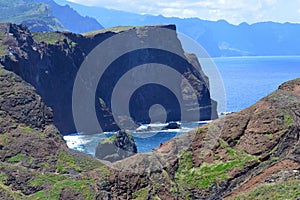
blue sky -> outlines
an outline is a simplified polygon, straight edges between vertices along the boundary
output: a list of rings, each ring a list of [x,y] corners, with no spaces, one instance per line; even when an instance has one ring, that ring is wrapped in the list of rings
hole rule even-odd
[[[161,14],[168,17],[172,16],[184,18],[194,17],[198,17],[202,19],[213,20],[225,19],[231,23],[236,24],[243,22],[251,23],[263,21],[288,22],[300,23],[300,0],[162,0],[158,1],[148,0],[77,0],[67,0],[69,1],[85,5],[105,7],[142,14],[151,14],[156,15]]]

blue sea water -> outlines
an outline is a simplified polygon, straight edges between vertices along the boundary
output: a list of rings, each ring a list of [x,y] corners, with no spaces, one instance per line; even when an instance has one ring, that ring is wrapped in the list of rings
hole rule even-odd
[[[138,152],[149,152],[153,149],[158,147],[162,143],[166,142],[174,137],[187,132],[195,128],[208,123],[203,121],[199,122],[187,122],[183,123],[177,122],[181,124],[181,129],[165,130],[161,129],[168,124],[158,124],[142,125],[146,127],[151,126],[151,131],[149,131],[145,128],[144,131],[130,130],[129,131],[133,136],[136,144]],[[104,139],[113,135],[115,133],[109,132],[105,133],[89,135],[77,133],[64,136],[64,138],[70,148],[89,154],[93,156],[95,155],[96,148],[99,142]]]
[[[278,88],[278,86],[284,82],[300,77],[300,56],[287,56],[283,57],[234,57],[214,58],[213,60],[219,72],[224,85],[226,97],[226,112],[235,112],[243,109],[253,104],[265,96],[269,94]],[[161,131],[160,129],[165,125],[156,125],[158,130],[139,132],[135,131],[131,131],[135,139],[138,148],[138,152],[148,152],[157,147],[162,143],[167,141],[179,134],[184,133],[204,123],[195,122],[195,123],[182,124],[183,129]],[[64,137],[69,147],[89,154],[94,155],[98,142],[107,137],[112,135],[112,133],[107,133],[105,134],[85,135],[75,134]]]
[[[220,73],[224,83],[226,98],[226,112],[233,112],[241,110],[253,104],[265,96],[277,89],[280,84],[289,80],[300,78],[300,56],[280,56],[276,57],[272,56],[273,57],[233,57],[215,58],[213,59]]]

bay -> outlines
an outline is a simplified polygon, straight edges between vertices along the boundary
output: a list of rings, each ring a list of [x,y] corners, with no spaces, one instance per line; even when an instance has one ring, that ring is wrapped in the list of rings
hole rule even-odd
[[[226,112],[236,112],[246,108],[272,92],[278,88],[278,86],[284,82],[300,77],[300,56],[275,56],[270,57],[228,57],[214,58],[212,59],[217,70],[218,70],[224,86],[226,98]],[[190,123],[182,124],[183,129],[167,130],[162,131],[161,128],[167,124],[163,124],[153,125],[153,130],[140,132],[134,130],[130,131],[133,135],[138,148],[138,152],[149,152],[156,148],[161,144],[171,139],[176,136],[184,133],[204,124],[203,122],[192,122]],[[76,133],[64,137],[67,143],[70,148],[84,152],[93,156],[95,152],[98,143],[103,139],[112,135],[114,133],[109,133],[90,135],[85,135]]]

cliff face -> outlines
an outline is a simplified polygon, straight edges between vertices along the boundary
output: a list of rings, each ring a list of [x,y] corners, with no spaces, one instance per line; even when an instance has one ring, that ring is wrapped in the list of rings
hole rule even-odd
[[[53,113],[44,103],[33,87],[23,81],[20,77],[13,73],[7,71],[0,65],[0,169],[0,199],[38,199],[43,198],[58,199],[60,198],[65,199],[66,194],[70,198],[74,199],[81,198],[88,198],[96,194],[92,186],[92,182],[97,179],[79,174],[80,172],[84,173],[88,171],[99,170],[98,174],[100,180],[99,184],[106,181],[104,173],[109,173],[104,166],[99,162],[86,155],[83,155],[68,149],[59,132],[53,124]],[[77,187],[81,188],[79,192]]]
[[[164,28],[175,30],[175,26],[149,27],[124,27],[81,35],[69,33],[35,33],[31,34],[29,30],[22,25],[18,26],[11,24],[0,24],[2,48],[0,62],[6,69],[14,72],[19,75],[27,82],[34,86],[45,102],[49,106],[53,109],[54,115],[54,122],[62,134],[75,132],[76,130],[72,113],[72,93],[75,78],[80,67],[85,58],[95,47],[106,39],[115,35],[128,32],[134,30],[132,37],[140,38],[139,34],[143,33],[145,36],[139,41],[147,43],[153,38],[147,36],[155,32],[159,28]],[[210,97],[208,85],[208,79],[200,72],[196,70],[195,65],[200,65],[195,57],[191,55],[185,57],[180,43],[175,32],[167,38],[154,38],[156,39],[179,52],[181,56],[186,58],[186,62],[181,63],[169,56],[157,51],[153,52],[150,50],[140,51],[127,55],[122,61],[122,65],[116,61],[114,66],[110,67],[115,70],[106,77],[105,81],[99,83],[96,94],[95,105],[98,119],[104,132],[119,129],[113,118],[111,108],[111,94],[116,82],[130,67],[150,62],[162,63],[173,67],[179,70],[188,81],[197,91],[196,95],[200,106],[200,120],[205,120],[217,117],[216,110],[216,104]],[[136,97],[131,103],[131,115],[136,122],[150,122],[148,110],[150,106],[158,101],[167,107],[167,121],[180,120],[180,109],[177,101],[170,100],[170,93],[164,89],[160,88],[156,89],[151,88],[148,90],[141,90],[135,93]],[[186,83],[182,82],[177,87],[186,93],[181,93],[186,105],[189,105],[191,110],[198,107],[195,105],[190,105],[189,99],[191,95],[188,91],[184,90]],[[132,44],[130,40],[122,41],[124,46]],[[87,132],[96,132],[99,130],[80,130]],[[151,96],[158,96],[159,98],[151,101]],[[147,71],[140,76],[147,76]]]
[[[216,120],[209,124],[187,134],[178,137],[162,145],[151,153],[139,154],[113,164],[115,171],[111,178],[113,194],[116,199],[119,194],[124,199],[133,197],[144,199],[157,197],[163,199],[253,199],[282,198],[295,199],[299,197],[300,165],[299,135],[300,131],[299,121],[300,117],[300,78],[280,85],[279,89],[252,106],[240,112],[229,115],[224,118]]]
[[[299,124],[300,116],[300,79],[295,80],[282,84],[279,89],[252,106],[240,112],[229,115],[191,132],[180,136],[164,144],[150,153],[138,154],[112,164],[107,167],[95,159],[83,154],[68,149],[60,134],[53,124],[53,114],[41,99],[33,87],[28,84],[15,74],[0,67],[0,199],[7,199],[160,199],[252,199],[256,198],[265,199],[272,197],[277,198],[297,199],[299,195],[300,175],[300,163],[299,138],[300,128]]]

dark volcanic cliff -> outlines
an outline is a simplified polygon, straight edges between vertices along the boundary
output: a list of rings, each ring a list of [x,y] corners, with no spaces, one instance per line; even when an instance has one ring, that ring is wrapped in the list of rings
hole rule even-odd
[[[300,102],[300,78],[283,84],[275,91],[252,106],[240,112],[229,115],[165,143],[150,153],[137,154],[123,160],[105,166],[100,161],[78,152],[68,149],[59,132],[53,124],[53,112],[45,105],[50,104],[61,119],[55,122],[62,128],[67,124],[59,124],[67,119],[64,115],[68,109],[72,86],[71,82],[86,54],[93,49],[96,40],[100,41],[117,33],[109,32],[89,36],[85,36],[63,33],[35,34],[34,40],[26,27],[7,24],[1,24],[0,46],[1,62],[5,65],[0,67],[0,199],[224,199],[270,199],[299,199],[300,173]],[[34,85],[36,90],[22,79],[22,78]],[[195,85],[200,87],[201,85],[196,80]],[[190,71],[190,75],[198,75],[194,72]],[[73,60],[75,54],[79,60]],[[49,42],[36,42],[44,40]]]
[[[131,42],[130,40],[136,38],[142,43],[147,43],[153,39],[158,40],[161,44],[173,49],[186,59],[182,63],[175,59],[169,53],[156,51],[149,49],[142,51],[136,51],[121,57],[111,67],[113,73],[108,73],[103,82],[99,83],[96,94],[95,104],[98,120],[101,125],[103,131],[118,130],[119,128],[115,123],[112,115],[111,106],[111,94],[115,84],[122,75],[124,73],[132,67],[151,62],[159,63],[171,66],[182,74],[196,90],[196,94],[200,108],[199,112],[200,116],[199,120],[205,120],[217,117],[216,104],[210,97],[208,79],[204,76],[202,71],[197,71],[195,65],[200,66],[196,58],[191,55],[185,57],[180,42],[177,38],[175,31],[167,37],[155,38],[148,36],[154,33],[160,28],[175,30],[173,25],[157,27],[123,27],[81,35],[70,33],[31,33],[25,26],[2,23],[0,26],[0,42],[1,48],[0,57],[0,62],[6,69],[14,72],[19,75],[27,82],[34,86],[45,102],[49,106],[53,109],[54,115],[54,123],[63,134],[75,132],[76,130],[72,113],[72,94],[75,77],[81,65],[89,53],[98,45],[106,39],[118,34],[130,32],[130,37],[126,38],[118,45],[130,46]],[[134,94],[136,98],[131,103],[131,109],[130,113],[135,122],[149,122],[149,110],[150,106],[156,103],[162,103],[167,109],[167,121],[180,120],[180,109],[177,101],[170,100],[172,95],[169,91],[161,88],[156,89],[150,88],[150,90],[140,90]],[[188,102],[191,95],[188,90],[184,90],[186,83],[182,82],[177,87],[183,91],[186,91],[181,94],[185,102],[190,108],[185,110],[194,110],[197,106]],[[85,132],[96,132],[100,130],[79,130]],[[152,100],[148,96],[156,96],[156,99]],[[147,76],[146,71],[143,76]],[[121,46],[111,47],[118,48]]]

